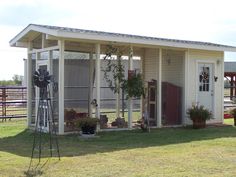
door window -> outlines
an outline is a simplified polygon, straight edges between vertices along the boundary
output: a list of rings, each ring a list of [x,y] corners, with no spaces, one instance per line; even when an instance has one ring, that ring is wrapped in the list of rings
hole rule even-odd
[[[209,90],[210,80],[209,76],[210,78],[209,74],[210,70],[209,72],[209,67],[203,66],[201,68],[200,66],[199,81],[199,91],[204,92],[208,92]]]

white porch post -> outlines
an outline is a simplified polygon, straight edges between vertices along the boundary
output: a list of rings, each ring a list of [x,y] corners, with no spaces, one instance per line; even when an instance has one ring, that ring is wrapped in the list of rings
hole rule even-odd
[[[61,40],[58,41],[59,49],[59,75],[58,86],[59,104],[59,119],[58,123],[59,125],[58,134],[64,134],[64,55],[65,41],[61,39]]]
[[[92,107],[91,103],[93,98],[93,80],[94,64],[93,58],[93,54],[92,51],[89,55],[89,88],[88,103],[88,107],[89,117],[92,117]]]
[[[120,117],[120,93],[116,93],[116,116],[117,118]],[[118,85],[118,81],[116,81],[117,83]],[[119,90],[120,90],[120,89],[119,88]]]
[[[222,104],[221,109],[222,123],[224,122],[224,71],[225,73],[224,66],[225,56],[225,52],[223,52],[223,57],[222,55],[223,61],[222,61],[218,64],[221,65],[221,72],[222,72],[220,77],[221,77],[220,81],[221,79],[221,97],[222,101],[221,102]]]
[[[140,59],[140,72],[142,76],[143,81],[144,79],[144,60],[143,62],[144,58],[144,52]],[[144,98],[145,97],[141,96],[140,101],[140,112],[141,118],[143,116],[144,108],[143,102]]]
[[[40,97],[39,99],[40,96],[39,89],[38,87],[35,87],[35,126],[38,126],[36,125],[36,121],[38,114],[37,116],[38,113],[39,101]],[[39,68],[38,69],[38,65],[40,58],[40,52],[36,52],[35,55],[36,55],[35,62],[35,70],[36,72]]]
[[[100,59],[100,44],[96,44],[95,46],[96,60],[96,97],[97,103],[96,116],[99,120],[100,118],[100,83],[101,85],[100,80],[100,71],[101,73],[100,68],[101,68],[100,63],[101,62]]]
[[[53,51],[51,50],[49,51],[48,52],[48,66],[49,74],[52,75],[53,75]],[[50,95],[52,103],[53,103],[53,97],[52,99],[53,95],[53,87],[51,83],[49,89],[50,89],[49,92],[50,90]]]
[[[183,106],[182,115],[182,125],[186,125],[186,115],[187,117],[186,113],[187,107],[188,89],[188,77],[189,73],[188,73],[189,71],[188,70],[189,66],[188,68],[189,62],[189,50],[187,50],[186,52],[185,50],[184,61],[184,81],[183,96],[183,104],[182,108]]]
[[[159,48],[159,59],[158,72],[159,70],[158,79],[158,107],[157,111],[158,109],[157,120],[157,127],[160,128],[161,128],[162,124],[162,50],[163,49]]]
[[[133,118],[132,120],[133,106],[133,102],[132,98],[129,98],[128,101],[128,128],[131,129],[132,129],[132,122]],[[130,46],[129,60],[129,64],[128,66],[129,70],[133,70],[133,48],[134,47]]]
[[[47,47],[46,42],[46,34],[42,34],[42,49],[46,48]]]
[[[24,58],[23,60],[24,64],[24,73],[22,86],[27,87],[27,77],[28,79],[27,72],[28,72],[27,68],[27,64],[28,60]],[[29,53],[28,55],[27,53],[28,57],[26,58],[29,58]]]
[[[32,118],[32,76],[31,78],[32,74],[32,54],[31,56],[30,52],[32,48],[32,44],[30,41],[28,44],[27,54],[28,52],[27,67],[27,74],[25,80],[27,80],[27,123],[28,127],[30,127]]]
[[[119,82],[117,78],[116,83],[118,86],[118,88],[119,92],[117,93],[116,94],[116,118],[120,117],[120,83]],[[118,63],[118,57],[119,57],[117,54],[117,65]]]

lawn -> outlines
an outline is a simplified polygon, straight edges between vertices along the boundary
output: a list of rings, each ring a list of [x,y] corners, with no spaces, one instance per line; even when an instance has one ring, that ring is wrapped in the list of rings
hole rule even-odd
[[[139,176],[139,177],[162,176],[235,176],[236,172],[236,127],[230,125],[223,127],[211,127],[200,130],[194,130],[190,128],[167,128],[151,130],[151,133],[144,133],[140,130],[112,132],[105,132],[99,133],[100,138],[88,139],[82,139],[75,135],[59,136],[60,149],[62,158],[59,162],[56,153],[53,158],[49,158],[49,152],[45,149],[43,152],[44,156],[39,164],[37,157],[33,160],[30,172],[28,169],[30,161],[33,136],[31,132],[25,129],[26,120],[13,120],[6,122],[0,122],[0,176],[8,177],[17,176],[29,176],[67,177],[79,176],[98,177]],[[234,122],[227,120],[228,125]]]

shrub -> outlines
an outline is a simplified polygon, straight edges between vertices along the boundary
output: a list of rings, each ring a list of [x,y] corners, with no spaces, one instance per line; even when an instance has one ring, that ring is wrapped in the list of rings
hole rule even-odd
[[[199,105],[195,105],[193,106],[187,110],[187,114],[188,114],[191,120],[199,119],[204,120],[208,120],[212,118],[212,114],[211,111],[210,111],[202,105],[198,106]]]
[[[80,128],[82,130],[83,134],[94,134],[98,123],[99,121],[99,119],[95,118],[82,118],[78,120],[77,124],[78,128]]]

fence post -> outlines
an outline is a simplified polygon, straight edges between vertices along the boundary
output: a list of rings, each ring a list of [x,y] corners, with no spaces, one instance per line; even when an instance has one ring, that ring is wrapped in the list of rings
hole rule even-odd
[[[6,89],[4,88],[2,88],[2,116],[6,116],[6,97],[7,97],[6,93]]]

